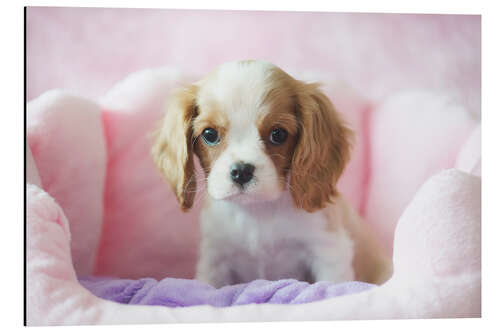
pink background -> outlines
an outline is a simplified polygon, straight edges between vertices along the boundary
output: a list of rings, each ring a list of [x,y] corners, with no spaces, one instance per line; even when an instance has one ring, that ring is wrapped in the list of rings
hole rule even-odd
[[[63,88],[85,97],[98,98],[130,72],[157,66],[175,66],[186,72],[201,75],[218,64],[231,60],[252,58],[268,60],[289,71],[310,71],[328,80],[337,79],[343,80],[372,101],[379,101],[398,89],[443,89],[458,96],[472,112],[480,112],[480,16],[456,15],[353,14],[339,13],[180,10],[150,9],[111,9],[30,7],[27,11],[27,93],[29,101],[48,89]]]

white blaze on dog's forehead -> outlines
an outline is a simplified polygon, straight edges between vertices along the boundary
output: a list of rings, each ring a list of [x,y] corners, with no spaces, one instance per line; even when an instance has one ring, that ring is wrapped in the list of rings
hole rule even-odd
[[[199,105],[210,104],[215,104],[221,109],[220,111],[226,113],[230,121],[235,121],[231,125],[238,128],[240,124],[247,126],[251,123],[255,123],[259,112],[265,112],[265,108],[262,104],[269,88],[269,78],[272,73],[271,70],[275,66],[270,63],[260,61],[229,62],[221,66],[211,75],[204,80],[200,87],[197,100]]]
[[[208,178],[208,193],[218,200],[239,192],[240,188],[234,184],[229,174],[232,165],[236,162],[242,161],[255,165],[254,177],[248,188],[249,193],[256,195],[261,199],[265,198],[269,199],[276,198],[281,192],[278,177],[272,161],[265,151],[265,145],[261,138],[257,122],[260,114],[268,112],[269,106],[262,104],[270,88],[273,64],[257,61],[235,62],[223,65],[199,83],[197,102],[203,113],[203,106],[216,107],[216,112],[224,113],[228,121],[228,125],[225,129],[224,140],[227,146],[214,163]]]
[[[269,80],[271,73],[272,64],[263,62],[251,62],[235,62],[224,65],[216,72],[214,85],[211,93],[226,114],[229,121],[229,127],[227,131],[228,152],[237,160],[244,160],[257,164],[262,160],[264,153],[264,147],[256,124],[259,113],[266,113],[269,106],[262,104],[269,90]]]

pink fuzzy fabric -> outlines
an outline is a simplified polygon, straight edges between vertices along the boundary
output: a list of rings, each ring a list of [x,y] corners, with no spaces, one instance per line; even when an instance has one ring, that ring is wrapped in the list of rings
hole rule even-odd
[[[28,12],[28,98],[28,137],[27,166],[28,196],[28,313],[29,324],[159,322],[205,320],[279,320],[294,312],[297,319],[399,318],[473,316],[480,315],[480,182],[481,166],[479,18],[474,16],[390,15],[304,13],[228,12],[30,8]],[[250,306],[243,309],[212,310],[201,306],[193,310],[145,309],[108,304],[87,293],[76,281],[76,274],[110,275],[124,278],[153,277],[192,277],[197,254],[199,201],[191,213],[181,214],[172,194],[154,168],[149,153],[150,133],[162,114],[165,98],[175,85],[198,78],[218,63],[240,58],[262,58],[274,62],[299,78],[324,81],[324,90],[355,130],[357,138],[351,161],[338,186],[379,237],[389,253],[394,247],[395,275],[386,285],[371,292],[284,310]],[[121,80],[127,72],[157,65],[172,65],[167,68],[141,71]],[[87,99],[56,90],[38,95],[52,87],[63,87]],[[430,178],[452,166],[466,173],[449,170]],[[416,273],[413,262],[419,262],[422,269]]]
[[[29,107],[29,114],[27,118],[27,140],[40,175],[40,181],[43,187],[64,209],[65,213],[71,221],[71,232],[79,236],[72,241],[72,258],[76,262],[77,274],[87,274],[92,273],[103,217],[103,207],[102,203],[104,186],[106,158],[105,143],[98,105],[86,100],[64,94],[60,92],[53,91],[45,94],[31,103]]]

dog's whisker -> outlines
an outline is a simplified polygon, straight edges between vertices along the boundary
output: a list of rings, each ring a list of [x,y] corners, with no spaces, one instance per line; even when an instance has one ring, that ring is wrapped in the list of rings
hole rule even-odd
[[[189,187],[189,186],[192,182],[193,181],[193,177],[195,177],[195,174],[192,174],[188,180],[188,181],[185,186],[184,188],[184,192],[187,192],[187,190]]]
[[[204,195],[203,195],[206,189],[206,187],[202,187],[200,191],[200,192],[197,193],[197,197],[195,197],[195,201],[193,202],[193,206],[196,206],[204,197]]]

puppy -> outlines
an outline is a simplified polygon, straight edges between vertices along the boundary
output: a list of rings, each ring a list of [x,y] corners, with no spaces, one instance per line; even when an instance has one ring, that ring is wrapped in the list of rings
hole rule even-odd
[[[273,64],[262,61],[239,61],[224,64],[198,82],[176,91],[170,99],[162,126],[158,131],[152,151],[155,163],[172,187],[182,210],[187,211],[193,204],[197,186],[193,155],[197,156],[205,174],[207,195],[201,217],[202,238],[196,278],[217,287],[260,279],[274,280],[288,278],[313,282],[322,280],[341,282],[355,279],[378,283],[383,282],[391,271],[387,260],[364,228],[359,218],[337,192],[336,184],[349,158],[351,131],[343,122],[330,101],[319,89],[317,84],[310,84],[295,79]]]

